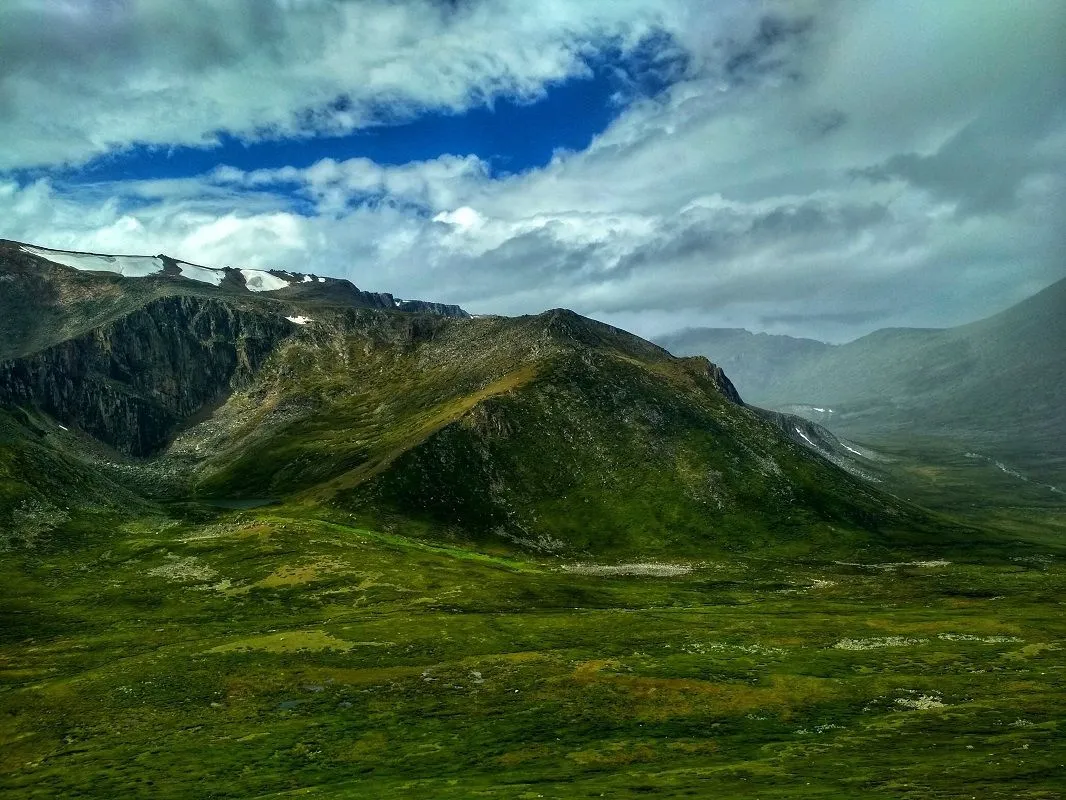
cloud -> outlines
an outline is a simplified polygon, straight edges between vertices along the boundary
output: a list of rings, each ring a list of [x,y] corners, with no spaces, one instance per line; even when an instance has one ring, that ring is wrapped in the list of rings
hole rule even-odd
[[[56,81],[38,103],[56,117],[77,64],[95,80],[132,62],[155,65],[111,95],[96,86],[97,111],[71,99],[73,115],[33,143],[22,106],[0,129],[20,143],[7,158],[77,158],[151,134],[161,142],[200,140],[219,128],[254,135],[333,130],[424,107],[461,109],[499,93],[533,97],[559,77],[582,70],[582,53],[606,40],[657,41],[686,50],[685,69],[665,93],[633,103],[582,153],[559,152],[547,167],[499,177],[478,157],[451,155],[394,166],[358,159],[248,171],[222,166],[199,178],[71,187],[56,181],[0,185],[0,209],[9,235],[53,246],[172,253],[194,262],[286,267],[348,277],[367,288],[464,304],[475,312],[524,313],[564,305],[649,335],[693,325],[730,325],[839,340],[865,333],[875,325],[954,325],[993,312],[1064,275],[1066,198],[1066,66],[1059,50],[1066,39],[1066,12],[1056,3],[856,2],[722,3],[710,14],[703,2],[546,3],[535,7],[497,2],[326,3],[273,3],[257,22],[248,5],[234,4],[233,31],[217,42],[192,42],[203,20],[192,8],[161,55],[141,53],[135,42],[169,13],[152,4],[116,4],[93,29],[109,26],[110,54],[67,53],[58,42],[59,65],[39,67]],[[168,76],[155,112],[140,92],[152,74]],[[28,51],[17,57],[16,86],[37,62]],[[50,35],[83,28],[67,20]],[[153,125],[168,102],[174,117]],[[127,120],[111,125],[128,100]]]
[[[602,47],[634,48],[657,24],[662,15],[655,5],[629,0],[528,3],[511,0],[454,3],[437,0],[362,0],[347,2],[276,0],[185,0],[179,4],[163,0],[8,0],[0,6],[0,45],[5,69],[0,74],[0,139],[9,144],[0,153],[0,169],[81,161],[135,143],[155,145],[210,144],[221,130],[248,139],[343,133],[373,124],[408,117],[426,109],[458,111],[504,96],[531,99],[542,95],[548,83],[588,72],[585,58]]]

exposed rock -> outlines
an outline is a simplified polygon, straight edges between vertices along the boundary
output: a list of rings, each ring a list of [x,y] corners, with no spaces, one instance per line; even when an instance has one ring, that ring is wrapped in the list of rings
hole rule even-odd
[[[241,310],[221,300],[193,297],[169,297],[155,301],[107,325],[24,358],[0,362],[0,403],[36,406],[67,425],[74,426],[124,452],[138,456],[151,454],[163,447],[179,424],[208,404],[219,400],[251,377],[280,341],[292,333],[294,325],[278,316]]]
[[[437,314],[442,316],[466,318],[470,315],[458,305],[418,300],[403,300],[398,303],[398,309],[405,312]]]
[[[708,378],[714,383],[723,396],[738,405],[745,405],[736,388],[720,367],[704,357],[697,356],[684,359],[683,360],[695,366]]]

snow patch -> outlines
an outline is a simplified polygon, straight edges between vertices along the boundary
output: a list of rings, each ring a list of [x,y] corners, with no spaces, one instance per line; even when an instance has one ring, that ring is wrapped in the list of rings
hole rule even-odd
[[[177,263],[179,267],[181,276],[191,280],[210,284],[215,286],[219,286],[225,277],[225,271],[220,269],[207,268],[179,261]]]
[[[807,437],[799,427],[795,427],[796,433],[800,435],[805,441],[813,447],[816,447],[815,443],[811,439]]]
[[[295,324],[300,325],[305,325],[308,323],[313,321],[313,319],[305,316],[288,316],[284,318]]]
[[[287,287],[289,282],[266,271],[249,269],[241,269],[240,271],[245,281],[245,285],[247,289],[254,292],[273,291]]]
[[[1032,482],[1029,477],[1001,462],[993,458],[974,452],[968,452],[964,454],[966,458],[977,460],[981,460],[991,464],[1003,472],[1024,482],[1028,483]],[[1055,493],[1062,494],[1066,493],[1060,488],[1046,483],[1034,482],[1037,485],[1045,488]]]
[[[58,264],[82,271],[96,271],[117,273],[125,277],[143,277],[160,273],[164,270],[164,264],[159,258],[152,256],[119,256],[99,255],[50,250],[23,245],[20,250]]]

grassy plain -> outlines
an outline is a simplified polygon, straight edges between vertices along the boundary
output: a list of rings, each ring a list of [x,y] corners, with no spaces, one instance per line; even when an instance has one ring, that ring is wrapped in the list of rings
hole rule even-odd
[[[5,797],[131,797],[572,798],[603,797],[914,798],[1059,798],[1063,793],[1066,758],[1066,562],[1053,530],[1031,519],[1033,544],[1004,542],[968,559],[964,548],[912,563],[853,563],[740,554],[679,563],[668,577],[639,566],[610,575],[589,566],[406,537],[404,529],[374,531],[294,505],[230,511],[177,505],[165,516],[74,518],[34,547],[9,550],[0,564],[4,601],[0,631],[0,793]]]

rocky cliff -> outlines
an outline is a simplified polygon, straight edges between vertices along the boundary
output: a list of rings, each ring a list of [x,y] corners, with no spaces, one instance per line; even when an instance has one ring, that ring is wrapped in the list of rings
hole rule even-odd
[[[412,313],[426,313],[449,317],[457,317],[464,318],[470,315],[458,305],[418,300],[402,300],[397,303],[397,308],[402,311]]]
[[[222,399],[233,389],[247,381],[281,341],[292,333],[296,326],[278,315],[242,310],[220,299],[180,296],[159,299],[106,325],[32,355],[0,363],[0,405],[38,407],[66,425],[77,428],[126,453],[141,456],[159,451],[182,422],[207,405]]]

